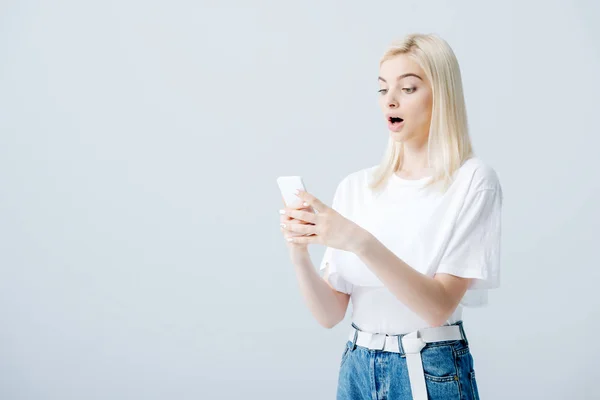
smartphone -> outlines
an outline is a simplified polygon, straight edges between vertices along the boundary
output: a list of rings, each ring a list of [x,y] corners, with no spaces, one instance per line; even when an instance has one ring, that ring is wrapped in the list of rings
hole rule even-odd
[[[277,178],[277,182],[285,205],[289,207],[298,207],[302,201],[299,197],[295,195],[296,190],[299,189],[303,191],[307,191],[301,176],[281,176]]]
[[[298,207],[302,199],[295,195],[296,190],[299,189],[306,192],[306,188],[304,184],[301,176],[281,176],[277,178],[277,183],[279,187],[282,197],[284,204],[289,207]],[[307,211],[311,212],[316,213],[312,207],[308,207]],[[309,236],[308,234],[300,236]]]

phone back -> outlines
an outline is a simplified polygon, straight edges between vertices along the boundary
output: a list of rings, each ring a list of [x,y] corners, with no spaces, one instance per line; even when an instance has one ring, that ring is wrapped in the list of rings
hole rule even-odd
[[[281,176],[277,178],[277,182],[281,192],[283,200],[286,206],[297,206],[301,200],[295,194],[296,190],[299,189],[306,192],[306,189],[301,176]]]

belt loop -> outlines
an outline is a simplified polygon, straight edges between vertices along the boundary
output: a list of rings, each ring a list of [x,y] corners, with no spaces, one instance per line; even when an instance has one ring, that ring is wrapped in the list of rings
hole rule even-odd
[[[460,332],[466,345],[468,345],[469,344],[467,338],[463,325],[463,321],[461,320],[457,322],[458,327],[459,325]]]
[[[398,341],[398,345],[399,351],[401,356],[405,356],[405,352],[402,343],[402,337],[406,335],[407,334],[400,334],[396,336]]]
[[[359,328],[352,322],[352,327],[355,329],[354,336],[350,350],[353,351],[355,350],[356,346],[357,339],[358,335]]]

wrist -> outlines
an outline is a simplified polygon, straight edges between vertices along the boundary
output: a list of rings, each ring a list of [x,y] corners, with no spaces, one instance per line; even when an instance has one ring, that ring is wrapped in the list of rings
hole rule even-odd
[[[371,233],[362,228],[360,233],[357,237],[357,241],[352,252],[356,254],[359,257],[361,257],[367,253],[373,244],[376,239]]]
[[[292,247],[290,247],[290,258],[294,261],[303,259],[307,257],[310,257],[307,246],[302,247],[296,246]]]

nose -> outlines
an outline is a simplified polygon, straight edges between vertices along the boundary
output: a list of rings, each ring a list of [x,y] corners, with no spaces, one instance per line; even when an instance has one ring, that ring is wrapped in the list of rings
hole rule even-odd
[[[388,106],[391,110],[392,109],[398,108],[398,103],[394,97],[392,96],[390,96],[387,101]]]

